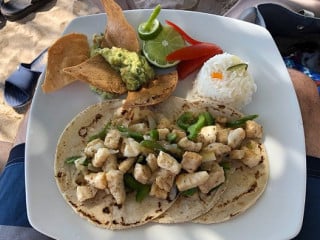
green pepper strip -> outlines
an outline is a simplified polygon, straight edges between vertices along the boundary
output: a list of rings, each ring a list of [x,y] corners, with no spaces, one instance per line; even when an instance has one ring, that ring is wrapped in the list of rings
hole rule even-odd
[[[177,120],[177,125],[182,129],[186,131],[187,131],[188,127],[192,124],[195,123],[196,119],[195,118],[191,112],[186,112],[181,115],[180,116]]]
[[[68,157],[65,161],[65,163],[70,164],[74,164],[75,161],[81,157],[82,156],[70,156],[72,157]]]
[[[142,146],[155,151],[165,151],[165,150],[162,146],[162,145],[155,141],[151,140],[144,140],[140,142],[140,146],[141,144]]]
[[[136,200],[137,202],[141,202],[149,193],[151,188],[150,185],[147,185],[139,183],[131,174],[126,173],[124,176],[124,182],[126,186],[135,191],[136,191]]]
[[[152,129],[149,134],[150,134],[151,139],[155,141],[159,140],[159,133],[157,129]]]
[[[185,196],[192,196],[197,190],[197,188],[192,188],[181,192],[182,195]]]
[[[229,127],[233,128],[235,127],[239,127],[245,124],[247,122],[245,121],[252,120],[258,117],[258,115],[254,114],[256,115],[248,115],[237,120],[229,122],[226,123],[226,126]]]
[[[205,112],[201,114],[205,115],[204,116],[206,120],[206,126],[214,125],[215,124],[215,120],[213,116],[212,116],[210,112]]]
[[[177,139],[177,134],[175,133],[170,133],[168,134],[167,135],[167,141],[169,141],[169,143],[174,143]]]
[[[206,124],[206,119],[204,115],[205,114],[200,114],[196,123],[195,123],[190,126],[189,126],[187,130],[189,134],[188,133],[188,138],[191,140],[195,140],[202,127],[204,127]]]
[[[119,131],[125,134],[129,137],[134,139],[139,142],[141,142],[143,139],[143,135],[140,133],[132,131],[127,128],[123,126],[119,126],[117,127]]]

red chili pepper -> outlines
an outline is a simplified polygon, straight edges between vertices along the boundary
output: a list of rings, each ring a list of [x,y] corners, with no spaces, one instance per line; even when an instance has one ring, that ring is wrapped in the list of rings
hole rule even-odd
[[[180,34],[183,38],[184,40],[193,45],[195,44],[202,43],[202,42],[192,38],[193,37],[191,37],[183,30],[178,26],[172,22],[168,20],[166,20],[166,22],[169,26],[173,27],[176,31],[180,33]]]
[[[210,54],[211,55],[208,55],[193,59],[189,60],[182,61],[178,63],[177,67],[178,75],[179,79],[182,80],[186,78],[189,75],[201,67],[205,61],[214,56]]]
[[[208,55],[213,55],[222,53],[223,51],[220,47],[214,44],[210,43],[206,43],[202,42],[194,45],[190,45],[179,49],[167,55],[166,60],[168,61],[185,60],[189,60],[197,58]]]

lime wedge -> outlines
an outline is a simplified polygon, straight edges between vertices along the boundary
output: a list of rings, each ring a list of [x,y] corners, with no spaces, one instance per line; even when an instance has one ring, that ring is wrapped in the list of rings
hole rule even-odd
[[[150,40],[154,38],[159,34],[162,29],[162,26],[160,22],[156,19],[152,22],[150,29],[146,30],[146,27],[144,27],[148,24],[146,22],[139,25],[138,30],[138,34],[141,40]]]
[[[163,26],[162,30],[154,39],[150,40],[143,41],[142,50],[145,56],[150,63],[158,67],[163,68],[171,67],[177,64],[180,61],[170,61],[170,62],[166,60],[166,56],[170,53],[185,46],[186,44],[184,40],[179,33],[169,26]]]

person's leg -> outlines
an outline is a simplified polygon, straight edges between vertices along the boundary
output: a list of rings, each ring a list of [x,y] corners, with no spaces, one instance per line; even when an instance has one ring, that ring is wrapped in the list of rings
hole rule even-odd
[[[11,150],[9,154],[8,160],[0,176],[0,220],[0,225],[4,225],[25,226],[30,227],[27,217],[26,210],[25,191],[24,184],[25,186],[24,175],[24,158],[25,144],[28,116],[28,111],[25,116],[18,129],[16,137]],[[13,208],[9,206],[16,206]],[[11,194],[13,192],[16,194]]]
[[[9,156],[10,151],[12,147],[12,143],[8,142],[0,141],[0,173],[1,173],[4,167],[5,166]]]
[[[320,98],[315,84],[313,80],[304,74],[296,70],[289,69],[289,73],[295,88],[299,103],[302,115],[305,135],[306,149],[308,157],[307,158],[307,181],[305,209],[302,229],[298,235],[294,240],[300,240],[316,239],[320,234],[320,229],[318,225],[320,221],[320,207],[319,203],[320,199]]]
[[[320,99],[315,82],[310,78],[304,74],[296,70],[289,69],[289,73],[293,83],[296,92],[300,107],[303,120],[304,129],[307,155],[315,157],[320,158]]]
[[[31,227],[27,217],[26,203],[24,170],[25,152],[25,144],[28,116],[27,112],[24,119],[20,125],[14,143],[9,155],[8,160],[3,170],[0,174],[0,230],[1,234],[0,239],[42,239],[48,240],[50,238],[38,232]],[[3,148],[2,142],[0,142],[0,148]]]

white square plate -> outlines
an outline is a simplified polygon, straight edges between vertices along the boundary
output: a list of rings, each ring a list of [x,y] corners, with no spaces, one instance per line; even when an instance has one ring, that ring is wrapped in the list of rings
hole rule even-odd
[[[218,44],[227,52],[237,55],[249,63],[249,70],[252,74],[257,84],[257,90],[251,103],[242,111],[247,114],[259,114],[259,122],[264,126],[265,136],[264,140],[270,163],[270,178],[265,192],[255,205],[246,212],[230,221],[224,223],[212,225],[188,224],[163,225],[151,223],[138,228],[115,232],[98,228],[78,216],[65,201],[58,191],[54,176],[54,155],[58,138],[69,121],[84,108],[99,101],[96,95],[91,92],[86,84],[76,82],[61,90],[51,94],[44,94],[40,86],[43,80],[43,75],[38,84],[31,109],[27,135],[26,156],[26,190],[28,215],[30,222],[35,229],[56,239],[151,239],[155,240],[160,239],[197,239],[206,240],[235,239],[258,240],[271,239],[288,239],[293,237],[299,232],[302,223],[304,206],[306,177],[306,171],[304,138],[302,121],[299,107],[293,86],[279,52],[269,32],[258,26],[233,19],[203,13],[171,10],[162,10],[159,19],[163,24],[165,19],[171,20],[180,26],[188,33],[196,39]],[[93,34],[104,32],[106,24],[106,18],[104,14],[75,18],[66,28],[65,33],[78,32],[87,34],[90,40]],[[135,27],[140,23],[148,18],[151,10],[133,10],[124,12],[128,20]],[[193,75],[188,79],[181,81],[174,95],[185,97],[191,86]]]

